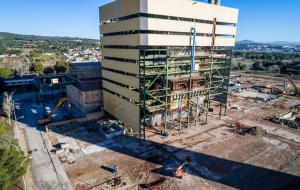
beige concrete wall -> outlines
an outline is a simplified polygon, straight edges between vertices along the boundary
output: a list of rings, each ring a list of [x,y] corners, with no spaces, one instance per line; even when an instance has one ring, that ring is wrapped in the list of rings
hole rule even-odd
[[[121,120],[127,125],[137,131],[139,131],[139,106],[138,106],[123,99],[104,90],[103,92],[104,96],[104,107],[105,111],[106,111],[115,117]]]
[[[107,36],[102,38],[101,40],[101,44],[104,45],[122,45],[120,44],[127,45],[136,45],[140,44],[140,39],[139,34],[133,34],[131,35],[127,35],[111,36]]]
[[[195,28],[197,33],[203,33],[212,34],[213,30],[213,24],[201,23],[196,23],[184,21],[172,20],[161,19],[149,18],[141,18],[141,29],[144,30],[148,30],[167,31],[186,32],[190,32],[191,28]],[[236,27],[231,25],[217,25],[216,34],[232,35],[236,35]]]
[[[238,15],[238,10],[236,9],[226,7],[222,6],[218,6],[206,3],[199,2],[195,3],[195,1],[183,0],[147,0],[147,12],[153,14],[165,15],[172,16],[188,18],[193,18],[206,20],[210,20],[212,21],[215,17],[219,22],[237,23]]]
[[[134,18],[132,19],[126,20],[112,23],[110,24],[105,24],[100,26],[100,29],[101,33],[109,33],[125,31],[138,30],[139,30],[140,26],[141,19],[139,18]]]
[[[108,18],[113,17],[111,12],[117,13],[111,9],[112,4],[113,4],[115,10],[118,9],[119,16],[123,16],[139,12],[151,13],[152,14],[173,16],[177,17],[192,18],[211,21],[216,18],[217,22],[237,23],[238,19],[238,11],[237,9],[214,5],[200,2],[196,3],[190,0],[139,0],[119,0],[118,7],[116,2],[112,3],[99,9],[105,11],[100,15],[105,14]],[[213,24],[196,23],[184,21],[170,20],[151,18],[134,18],[128,20],[106,24],[101,27],[101,33],[106,33],[126,31],[141,30],[169,31],[180,32],[190,32],[191,28],[195,26],[197,33],[203,33],[212,34]],[[190,44],[189,36],[168,35],[158,34],[134,34],[130,35],[107,36],[101,39],[102,45],[130,45],[134,46],[141,45],[179,46],[186,46]],[[217,25],[216,30],[216,34],[231,35],[236,35],[236,27],[232,25]],[[205,37],[197,37],[197,46],[211,46],[211,38]],[[235,43],[231,43],[236,39],[220,39],[223,37],[218,37],[218,41],[217,46],[234,46]],[[168,8],[171,4],[173,8]]]
[[[217,25],[216,28],[216,32],[214,33],[219,34],[234,35],[236,35],[237,31],[237,27],[224,25]]]
[[[102,66],[106,68],[114,69],[115,70],[124,72],[138,75],[139,73],[139,64],[124,62],[116,61],[112,60],[102,59]]]
[[[133,91],[127,88],[125,88],[119,85],[115,84],[112,83],[104,80],[103,83],[103,88],[107,89],[120,95],[138,103],[139,101],[139,93],[135,91]]]
[[[101,25],[100,29],[101,33],[109,33],[126,31],[141,30],[147,30],[166,31],[189,32],[191,32],[190,31],[192,27],[196,28],[197,33],[203,33],[212,34],[213,29],[213,25],[212,24],[202,23],[196,23],[184,21],[171,20],[151,18],[133,18],[133,19],[117,22],[110,24]],[[236,27],[231,25],[217,25],[216,34],[220,34],[235,35],[236,33]]]
[[[215,46],[233,46],[231,47],[235,46],[235,39],[233,38],[228,38],[216,37],[215,42]]]
[[[169,46],[190,46],[190,36],[186,36],[180,35],[177,36],[173,35],[164,35],[150,34],[146,36],[142,36],[142,38],[147,38],[146,40],[148,45],[152,45]],[[196,46],[211,46],[212,37],[197,36],[196,39]],[[143,41],[145,40],[140,40]]]
[[[143,46],[149,45],[153,46],[157,45],[158,46],[190,46],[190,36],[178,35],[155,34],[136,34],[134,35],[130,35],[114,36],[109,39],[106,40],[107,43],[102,44],[105,45],[136,45],[134,46],[141,45],[145,45]],[[105,52],[106,53],[103,53],[104,56],[115,55],[119,58],[125,58],[138,59],[138,57],[137,52],[133,51],[129,51],[125,50],[121,53],[117,53],[117,52],[121,52],[117,49],[113,49],[109,54]],[[234,46],[235,44],[235,38],[230,37],[216,37],[216,46]],[[212,37],[198,36],[196,38],[196,46],[211,46],[212,42]],[[122,38],[122,40],[117,40],[115,39],[120,39],[118,38]],[[135,43],[140,40],[140,43]],[[129,38],[126,36],[130,36]]]
[[[110,3],[101,7],[100,8],[100,17],[101,21],[112,19],[129,15],[140,12],[149,13],[153,14],[166,15],[180,17],[201,19],[208,20],[212,20],[217,17],[217,20],[222,22],[237,23],[238,10],[236,9],[222,6],[218,6],[206,3],[199,2],[195,3],[195,1],[189,0],[134,0],[119,0]]]
[[[130,59],[135,60],[139,60],[139,50],[137,49],[117,49],[103,48],[101,54],[102,52],[102,56],[105,56],[117,58]],[[112,41],[116,41],[117,39],[112,38]],[[106,45],[114,45],[110,43]],[[117,43],[118,45],[118,42],[114,42]],[[105,38],[107,38],[106,36]],[[121,43],[120,41],[119,43]]]
[[[102,74],[103,78],[112,80],[113,81],[126,85],[131,87],[138,88],[139,88],[139,79],[136,77],[126,75],[109,71],[105,70],[102,70]]]
[[[117,18],[129,15],[140,12],[140,0],[117,0],[119,1],[114,1],[101,7],[100,8],[100,21],[105,21],[111,19]]]
[[[72,103],[74,105],[81,111],[84,113],[88,113],[96,111],[99,111],[100,108],[103,104],[103,99],[102,90],[87,91],[87,92],[80,91],[80,90],[72,85],[68,85],[66,88],[67,92],[67,96],[68,98]]]

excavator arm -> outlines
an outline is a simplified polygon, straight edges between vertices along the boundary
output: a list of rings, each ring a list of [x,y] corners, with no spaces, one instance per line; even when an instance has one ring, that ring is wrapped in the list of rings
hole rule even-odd
[[[47,115],[44,119],[38,120],[38,124],[42,125],[47,123],[51,121],[51,116],[53,116],[57,111],[64,103],[64,102],[68,102],[67,103],[68,108],[71,108],[71,102],[65,97],[64,97],[60,99],[53,110]]]
[[[64,97],[60,99],[53,110],[48,114],[48,118],[49,117],[55,114],[59,108],[63,105],[64,102],[67,102],[68,106],[69,109],[71,106],[71,102],[65,97]]]
[[[287,75],[285,78],[290,82],[294,89],[294,92],[296,96],[299,94],[299,90],[296,85],[294,81],[293,81],[291,76]]]

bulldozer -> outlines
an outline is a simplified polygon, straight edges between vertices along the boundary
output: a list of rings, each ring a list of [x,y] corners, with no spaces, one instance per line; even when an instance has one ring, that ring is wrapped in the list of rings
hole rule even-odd
[[[71,103],[68,99],[69,98],[64,97],[60,99],[57,103],[54,109],[49,113],[45,116],[46,117],[40,120],[38,120],[38,124],[40,125],[44,125],[52,121],[53,117],[53,115],[57,112],[60,107],[65,106],[69,109],[70,109],[72,104]],[[66,105],[64,104],[66,101]]]

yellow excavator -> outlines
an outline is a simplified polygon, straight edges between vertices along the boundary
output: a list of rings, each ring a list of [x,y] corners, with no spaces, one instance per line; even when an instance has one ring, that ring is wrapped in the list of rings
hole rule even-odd
[[[38,124],[41,125],[47,124],[47,123],[51,122],[52,118],[52,116],[56,113],[58,109],[64,105],[64,102],[68,103],[67,104],[67,106],[70,110],[71,106],[71,102],[65,97],[64,97],[60,99],[53,110],[48,114],[46,116],[44,119],[38,120]]]
[[[290,82],[294,89],[294,92],[295,96],[298,96],[300,92],[295,83],[292,79],[292,77],[288,75],[285,76],[286,80]]]

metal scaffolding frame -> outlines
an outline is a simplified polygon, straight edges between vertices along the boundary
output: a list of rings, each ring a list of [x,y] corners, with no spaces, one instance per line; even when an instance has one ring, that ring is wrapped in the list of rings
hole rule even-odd
[[[224,105],[226,111],[228,87],[229,83],[230,66],[232,49],[210,46],[212,47],[195,47],[195,62],[198,66],[198,69],[193,69],[193,61],[191,58],[190,47],[140,47],[140,58],[139,62],[140,66],[140,109],[141,115],[139,136],[145,138],[145,132],[146,128],[149,124],[150,115],[153,113],[159,113],[163,114],[163,126],[162,135],[167,134],[168,124],[168,114],[171,110],[171,101],[172,97],[176,96],[178,100],[178,109],[175,111],[179,112],[179,122],[180,130],[183,126],[188,127],[195,124],[199,121],[201,115],[205,114],[205,122],[207,123],[208,113],[212,102],[218,102],[220,105],[220,117]],[[170,78],[188,78],[188,89],[184,91],[174,93],[171,89]],[[198,76],[205,78],[205,84],[200,88],[193,88],[193,78]],[[185,125],[183,125],[183,112],[187,113]],[[200,104],[200,97],[205,97],[204,103]],[[186,106],[183,106],[184,99],[187,103]]]

